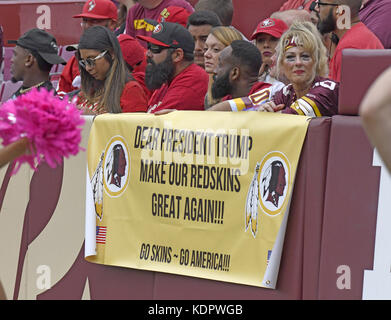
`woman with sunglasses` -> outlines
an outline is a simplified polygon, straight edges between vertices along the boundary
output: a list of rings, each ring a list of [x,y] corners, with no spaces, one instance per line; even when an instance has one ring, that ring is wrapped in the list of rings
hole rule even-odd
[[[127,68],[122,54],[120,45],[116,37],[112,31],[102,26],[95,26],[86,30],[81,37],[78,47],[77,56],[81,78],[81,90],[78,97],[78,107],[83,110],[85,114],[119,113],[124,112],[146,112],[148,103],[147,95],[139,83],[132,77]]]

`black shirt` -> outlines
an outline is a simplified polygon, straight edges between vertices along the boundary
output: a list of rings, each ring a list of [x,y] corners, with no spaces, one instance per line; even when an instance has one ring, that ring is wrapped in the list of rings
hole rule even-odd
[[[48,80],[46,81],[31,87],[27,88],[23,86],[20,87],[13,95],[11,99],[14,99],[19,96],[28,92],[32,89],[35,88],[39,89],[41,88],[45,88],[49,91],[54,91],[55,95],[56,93],[52,83]]]

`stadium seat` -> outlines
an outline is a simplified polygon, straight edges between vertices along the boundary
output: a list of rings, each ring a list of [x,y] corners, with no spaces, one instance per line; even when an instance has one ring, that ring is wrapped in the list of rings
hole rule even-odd
[[[2,72],[3,74],[3,80],[6,81],[11,79],[11,61],[13,53],[13,47],[4,47],[4,57],[3,55],[4,60]]]
[[[22,82],[13,83],[13,82],[9,80],[10,81],[4,81],[0,89],[0,92],[1,102],[3,102],[9,99],[10,99],[14,92],[16,92],[18,89],[22,84]]]
[[[71,57],[74,56],[75,51],[68,51],[66,50],[66,46],[63,46],[60,54],[63,59],[68,62]],[[65,66],[60,64],[58,67],[57,72],[61,73],[63,69]]]
[[[55,80],[59,80],[60,76],[65,65],[59,64],[53,66],[50,73],[50,78],[52,81]],[[74,55],[74,51],[68,51],[66,50],[66,46],[60,46],[59,49],[58,54],[66,61],[67,61]]]
[[[68,61],[75,53],[75,51],[68,51],[66,50],[66,46],[64,46],[62,51],[61,53],[61,57],[66,61]]]
[[[53,80],[51,80],[52,84],[54,89],[57,90],[59,80],[57,79]]]
[[[372,83],[387,67],[391,66],[391,49],[375,50],[349,49],[345,49],[342,54],[341,81],[340,86],[338,113],[342,115],[358,115],[359,106],[365,94]]]
[[[2,101],[3,91],[4,93],[5,84],[2,80],[0,83],[0,102]]]
[[[54,74],[59,72],[59,66],[61,65],[53,65],[51,70],[50,73],[50,74]],[[64,49],[64,47],[63,46],[59,46],[58,51],[58,55],[60,55],[61,57],[62,52]]]

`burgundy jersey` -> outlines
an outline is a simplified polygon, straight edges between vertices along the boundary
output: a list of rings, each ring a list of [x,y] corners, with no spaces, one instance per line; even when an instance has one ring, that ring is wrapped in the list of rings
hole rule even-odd
[[[308,93],[298,99],[297,98],[294,90],[292,84],[287,85],[274,95],[273,100],[276,105],[284,103],[285,107],[282,111],[282,113],[303,115],[312,117],[329,116],[336,115],[338,111],[338,104],[339,84],[332,80],[320,77],[315,77],[313,84]]]

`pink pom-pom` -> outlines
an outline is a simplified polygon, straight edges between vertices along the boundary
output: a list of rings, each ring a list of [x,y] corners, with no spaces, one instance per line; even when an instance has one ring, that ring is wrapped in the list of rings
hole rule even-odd
[[[4,103],[0,108],[0,137],[3,139],[2,144],[5,146],[23,137],[27,137],[30,142],[30,153],[17,158],[14,173],[18,171],[21,165],[26,162],[35,170],[42,160],[45,160],[49,166],[53,168],[60,164],[63,158],[75,155],[82,149],[79,145],[81,141],[81,132],[84,121],[81,116],[81,111],[78,110],[75,105],[57,97],[52,92],[42,88],[39,90],[35,88],[29,92],[20,96],[14,100],[10,100]]]

